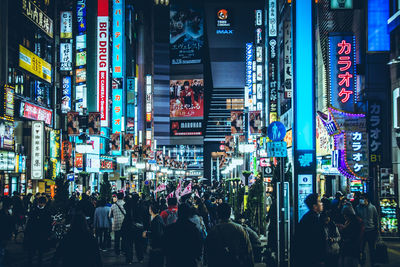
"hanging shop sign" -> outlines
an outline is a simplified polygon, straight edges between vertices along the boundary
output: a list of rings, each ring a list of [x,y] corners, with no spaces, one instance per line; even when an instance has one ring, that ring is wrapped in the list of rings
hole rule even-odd
[[[112,100],[113,98],[112,105],[112,133],[120,133],[122,129],[122,125],[123,121],[122,122],[123,103],[122,99],[123,89],[113,89],[112,92]]]
[[[72,43],[60,43],[60,70],[63,71],[71,71],[72,69]]]
[[[31,143],[32,141],[31,148],[32,148],[31,153],[31,179],[43,179],[44,163],[44,130],[44,126],[43,122],[34,121],[33,123],[32,121],[32,136]]]
[[[30,119],[38,121],[44,121],[47,125],[51,125],[52,123],[52,111],[48,109],[39,106],[23,101],[21,102],[20,111],[20,116],[27,119]]]
[[[67,117],[67,131],[68,135],[74,135],[76,136],[80,134],[80,128],[79,113],[77,112],[68,112]]]
[[[86,49],[86,34],[84,34],[76,36],[76,50],[79,50]]]
[[[1,100],[1,95],[3,95],[4,96],[3,101],[3,105],[0,104],[0,118],[6,120],[10,121],[14,121],[14,93],[15,95],[14,87],[12,87],[8,85],[4,85],[4,86],[1,91],[0,98]]]
[[[15,169],[15,154],[14,152],[6,151],[0,151],[0,171],[14,171]]]
[[[60,153],[61,144],[60,143],[60,130],[51,130],[50,133],[50,157],[53,158],[58,158],[61,156]]]
[[[75,153],[75,156],[74,167],[78,169],[78,170],[82,170],[83,168],[83,154],[79,153]]]
[[[276,0],[269,0],[268,19],[268,23],[269,27],[268,36],[271,37],[276,37],[277,35],[277,12],[276,7],[277,9]]]
[[[48,16],[31,1],[27,0],[22,0],[22,13],[30,20],[42,30],[50,37],[53,38],[53,21]]]
[[[335,149],[340,151],[339,155],[340,155],[338,170],[347,177],[353,179],[367,179],[369,174],[369,162],[366,123],[366,119],[364,114],[354,114],[341,112],[331,108],[334,119],[342,130],[340,134],[334,136]]]
[[[5,121],[0,120],[0,149],[10,150],[14,150],[14,124],[13,122]]]
[[[100,165],[101,167],[100,161],[100,157],[99,155],[87,154],[86,157],[86,171],[90,173],[92,172],[94,173],[98,173],[100,170]]]
[[[81,66],[86,65],[87,59],[87,52],[85,51],[80,51],[82,52],[77,52],[76,55],[76,65],[77,67]]]
[[[109,89],[109,47],[109,11],[108,0],[98,0],[98,6],[97,29],[97,95],[98,99],[97,104],[97,109],[101,115],[101,126],[108,127],[109,123],[108,107]]]
[[[19,66],[24,69],[33,74],[46,81],[50,83],[52,82],[52,69],[50,63],[49,63],[37,56],[33,53],[21,45],[19,45]]]
[[[256,20],[255,21],[255,25],[257,26],[261,26],[263,25],[262,14],[262,10],[256,10],[255,13]]]
[[[74,82],[78,83],[82,83],[86,82],[86,77],[87,73],[86,72],[86,68],[78,68],[80,69],[76,69],[76,81]]]
[[[86,0],[78,0],[77,3],[76,15],[78,28],[78,33],[81,33],[86,32],[86,10],[87,12],[86,5]]]
[[[112,65],[113,69],[112,76],[114,78],[122,78],[124,73],[124,63],[123,65],[124,57],[124,48],[125,26],[125,0],[113,0],[113,40],[112,61]]]
[[[291,31],[291,21],[285,21],[284,24],[284,84],[285,98],[289,98],[288,99],[292,97],[293,80],[292,73],[292,52]]]
[[[100,157],[100,170],[104,172],[105,171],[113,171],[114,166],[112,157],[100,156]]]
[[[60,38],[64,39],[68,39],[72,38],[72,12],[70,11],[64,11],[62,12],[61,13],[60,34]]]
[[[253,48],[253,44],[251,43],[246,43],[246,68],[245,83],[246,87],[245,98],[245,106],[248,107],[252,105],[252,97],[253,77],[253,59],[254,55]]]
[[[269,113],[272,114],[277,112],[277,101],[278,97],[277,78],[278,74],[277,63],[277,44],[276,37],[270,37],[268,41],[268,58],[269,62],[268,66],[269,72],[268,70],[269,75],[268,79],[269,97]],[[272,121],[269,122],[272,123]]]
[[[368,117],[367,115],[368,131],[369,148],[370,158],[370,164],[375,165],[383,166],[385,162],[389,162],[388,156],[384,152],[385,136],[387,139],[387,131],[386,127],[388,123],[383,119],[384,115],[384,107],[381,101],[372,99],[370,99],[368,105]]]
[[[72,87],[72,83],[71,76],[65,76],[63,77],[62,78],[62,90],[61,109],[62,113],[66,113],[70,111],[71,111],[72,100],[71,99]]]
[[[75,95],[76,103],[75,110],[80,113],[82,113],[84,108],[88,107],[87,106],[87,95],[86,84],[75,85]]]
[[[249,124],[250,134],[261,134],[262,123],[261,112],[262,111],[250,111],[249,114]]]
[[[329,36],[329,49],[330,71],[330,102],[331,106],[339,110],[352,113],[354,112],[355,105],[357,97],[356,83],[355,60],[356,59],[355,54],[356,51],[355,46],[355,36],[353,35],[336,34]]]
[[[135,131],[135,115],[136,103],[137,91],[136,82],[136,78],[132,77],[128,77],[130,78],[127,78],[127,115],[127,119],[126,132],[134,133]]]

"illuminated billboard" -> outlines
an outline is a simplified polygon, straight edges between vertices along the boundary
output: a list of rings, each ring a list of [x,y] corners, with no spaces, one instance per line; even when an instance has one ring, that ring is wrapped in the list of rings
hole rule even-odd
[[[204,91],[204,79],[190,79],[186,80],[170,80],[170,118],[189,117],[203,117],[204,113],[203,111]]]
[[[113,67],[112,76],[114,78],[122,78],[124,73],[124,63],[123,65],[124,57],[124,41],[125,31],[124,33],[125,27],[125,0],[113,0],[113,38],[112,61],[112,69]]]

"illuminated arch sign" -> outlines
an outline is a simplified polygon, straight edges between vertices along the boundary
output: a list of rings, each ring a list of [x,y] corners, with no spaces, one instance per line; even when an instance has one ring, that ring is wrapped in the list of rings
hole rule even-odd
[[[336,34],[329,36],[329,48],[330,70],[330,102],[331,106],[342,111],[353,113],[357,98],[356,93],[357,93],[356,86],[356,73],[355,68],[356,64],[355,59],[355,38],[353,35]]]

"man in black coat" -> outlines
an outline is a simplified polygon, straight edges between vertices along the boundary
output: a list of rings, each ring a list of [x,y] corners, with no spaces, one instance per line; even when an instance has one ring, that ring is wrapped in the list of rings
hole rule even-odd
[[[159,208],[157,203],[152,203],[149,208],[149,212],[151,216],[151,221],[149,231],[142,232],[145,239],[146,237],[150,239],[150,254],[149,267],[155,267],[164,266],[164,257],[162,251],[163,246],[162,239],[165,230],[165,226],[164,222],[162,218],[159,214]]]
[[[228,203],[223,203],[217,207],[217,212],[220,222],[209,233],[206,239],[205,250],[209,267],[254,267],[254,262],[253,253],[251,244],[247,231],[240,225],[235,223],[230,220],[231,208]]]
[[[325,239],[323,230],[323,226],[319,218],[320,214],[323,210],[323,205],[319,198],[318,194],[311,194],[306,197],[305,202],[309,210],[302,218],[296,230],[296,248],[295,246],[296,255],[295,266],[301,266],[316,267],[323,266],[323,257],[325,250]]]
[[[46,197],[42,196],[38,198],[38,202],[37,206],[33,208],[29,215],[28,220],[25,231],[24,238],[24,245],[28,251],[29,261],[29,265],[32,265],[33,257],[38,251],[38,265],[40,266],[42,262],[42,258],[44,251],[48,248],[51,231],[51,225],[52,221],[50,213],[46,207]]]
[[[177,222],[167,226],[165,232],[163,239],[163,247],[166,258],[166,267],[197,267],[197,260],[201,257],[202,247],[201,234],[194,224],[189,219],[192,210],[188,204],[184,203],[179,206],[178,211],[178,218]]]

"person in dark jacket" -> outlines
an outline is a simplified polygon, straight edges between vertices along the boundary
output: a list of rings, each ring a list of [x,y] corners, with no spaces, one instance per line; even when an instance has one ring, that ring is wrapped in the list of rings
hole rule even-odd
[[[134,224],[132,216],[132,208],[127,202],[124,206],[124,208],[127,212],[123,220],[121,228],[122,240],[122,246],[124,253],[125,251],[126,259],[126,264],[132,264],[133,262],[133,246],[135,235],[135,231]]]
[[[51,216],[46,206],[46,197],[42,196],[37,199],[37,206],[32,209],[28,216],[28,220],[25,231],[24,236],[24,245],[28,252],[28,264],[32,265],[33,258],[37,251],[38,253],[38,265],[42,265],[42,257],[45,250],[47,250],[51,233],[51,225],[52,221]]]
[[[0,211],[0,266],[3,266],[5,260],[6,254],[6,249],[7,243],[11,237],[14,229],[15,229],[15,222],[13,218],[11,213],[12,211],[12,204],[11,200],[7,198],[3,198],[1,202],[2,206],[2,207]]]
[[[323,266],[325,247],[325,237],[322,224],[320,220],[320,214],[323,210],[323,205],[319,198],[318,194],[309,194],[304,201],[309,210],[301,219],[296,231],[295,246],[296,257],[295,264],[297,266],[303,266],[314,267]]]
[[[231,209],[230,205],[226,203],[223,203],[217,207],[217,213],[220,220],[220,223],[215,226],[209,233],[206,239],[205,248],[205,252],[208,264],[209,267],[254,267],[254,261],[251,243],[248,234],[244,228],[240,225],[230,221]]]
[[[81,212],[77,212],[72,219],[71,229],[61,241],[59,246],[57,249],[51,266],[57,266],[60,260],[61,260],[63,267],[85,267],[89,266],[94,267],[101,267],[102,263],[99,248],[96,240],[92,233],[89,230],[85,217]]]
[[[322,223],[325,236],[325,252],[324,259],[325,267],[338,267],[339,255],[340,251],[340,247],[339,243],[341,238],[338,228],[332,220],[330,215],[327,211],[321,214],[320,219]]]
[[[162,253],[162,239],[165,229],[165,225],[162,218],[159,214],[159,208],[156,203],[152,203],[149,208],[149,212],[151,216],[151,220],[150,227],[149,231],[143,232],[143,238],[150,238],[150,257],[148,267],[158,267],[164,265],[164,257]]]
[[[200,233],[194,224],[188,220],[191,213],[191,209],[189,205],[183,202],[178,209],[178,219],[176,223],[171,224],[166,227],[163,239],[163,248],[166,259],[166,267],[197,267],[197,262],[201,255],[202,250],[202,246]]]
[[[345,267],[357,267],[359,262],[360,253],[363,235],[364,229],[363,223],[361,219],[355,215],[355,211],[351,208],[343,209],[343,215],[345,219],[345,225],[338,225],[341,235],[342,242],[341,245],[341,253],[343,265]]]

